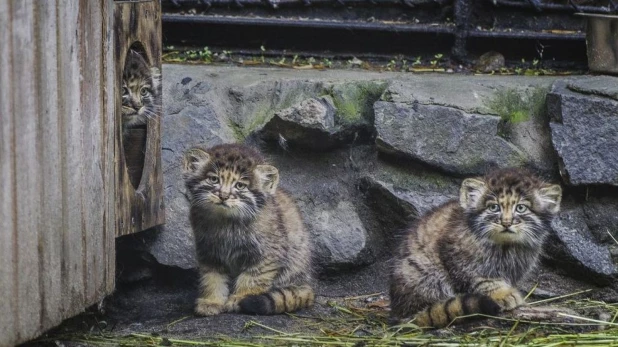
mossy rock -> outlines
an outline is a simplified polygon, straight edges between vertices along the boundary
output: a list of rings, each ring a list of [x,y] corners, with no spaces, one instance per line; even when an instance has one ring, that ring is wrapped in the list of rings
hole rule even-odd
[[[337,112],[335,118],[336,124],[342,127],[355,126],[372,126],[374,117],[373,114],[373,105],[381,96],[389,84],[384,81],[362,81],[360,82],[351,82],[332,85],[327,92],[333,99]]]

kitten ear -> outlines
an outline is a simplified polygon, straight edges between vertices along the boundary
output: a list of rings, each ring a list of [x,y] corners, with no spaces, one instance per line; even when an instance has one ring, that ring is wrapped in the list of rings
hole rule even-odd
[[[536,202],[541,208],[546,211],[553,214],[557,213],[560,209],[560,205],[562,196],[562,190],[560,185],[554,184],[550,185],[546,184],[535,193],[535,198]]]
[[[483,196],[487,189],[486,183],[481,180],[472,178],[468,178],[463,181],[460,190],[460,206],[465,209],[476,209],[481,197]]]
[[[210,161],[210,155],[204,150],[200,148],[191,148],[184,153],[183,160],[183,174],[191,174],[196,172],[197,170]]]
[[[257,165],[254,171],[259,183],[262,190],[271,194],[274,194],[278,185],[279,181],[279,176],[278,169],[273,166],[269,165]]]

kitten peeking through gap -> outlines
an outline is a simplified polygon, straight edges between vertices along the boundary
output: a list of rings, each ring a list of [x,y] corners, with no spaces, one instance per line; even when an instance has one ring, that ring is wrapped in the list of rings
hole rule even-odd
[[[141,128],[145,128],[147,123],[147,119],[156,117],[161,108],[161,75],[158,67],[150,67],[142,55],[136,51],[130,50],[127,54],[122,77],[122,121],[123,131],[130,129]]]

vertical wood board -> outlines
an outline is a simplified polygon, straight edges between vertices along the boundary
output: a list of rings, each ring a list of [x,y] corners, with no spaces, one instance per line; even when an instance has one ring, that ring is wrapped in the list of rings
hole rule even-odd
[[[115,150],[114,146],[115,122],[115,66],[112,42],[113,2],[109,0],[99,2],[50,0],[43,2],[32,0],[0,0],[0,215],[0,313],[0,346],[11,346],[33,338],[102,299],[114,289],[114,238],[116,234],[115,203]]]
[[[163,184],[161,164],[160,113],[156,118],[148,120],[144,166],[141,181],[137,189],[131,184],[125,160],[124,146],[121,125],[121,96],[119,91],[116,96],[116,121],[118,125],[117,130],[116,155],[118,159],[116,170],[117,194],[116,217],[118,222],[117,229],[117,236],[138,232],[164,223]],[[161,11],[159,1],[142,1],[138,2],[115,2],[114,9],[115,60],[120,63],[116,66],[116,77],[119,86],[121,81],[125,58],[130,49],[136,42],[146,55],[146,59],[151,65],[161,69]]]

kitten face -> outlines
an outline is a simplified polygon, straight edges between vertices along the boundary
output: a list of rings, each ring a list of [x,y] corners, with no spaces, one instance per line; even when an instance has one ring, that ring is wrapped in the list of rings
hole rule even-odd
[[[192,205],[205,209],[214,216],[221,219],[231,219],[243,221],[249,221],[255,218],[260,209],[264,205],[266,196],[275,192],[278,179],[277,169],[269,165],[261,164],[264,160],[257,153],[240,146],[232,145],[220,145],[206,151],[201,149],[191,149],[184,156],[184,172],[185,184],[189,192]]]
[[[150,68],[142,56],[138,53],[131,50],[128,54],[126,59],[122,82],[122,110],[123,126],[126,128],[135,128],[145,126],[148,118],[152,118],[156,116],[160,106],[159,98],[160,92],[160,74],[157,68]]]
[[[559,185],[551,185],[544,183],[524,170],[516,169],[507,169],[497,171],[481,180],[475,179],[466,179],[462,185],[460,203],[468,215],[470,227],[480,237],[487,238],[497,244],[505,245],[518,244],[534,247],[539,247],[545,238],[551,217],[558,212],[561,198],[561,189]]]

